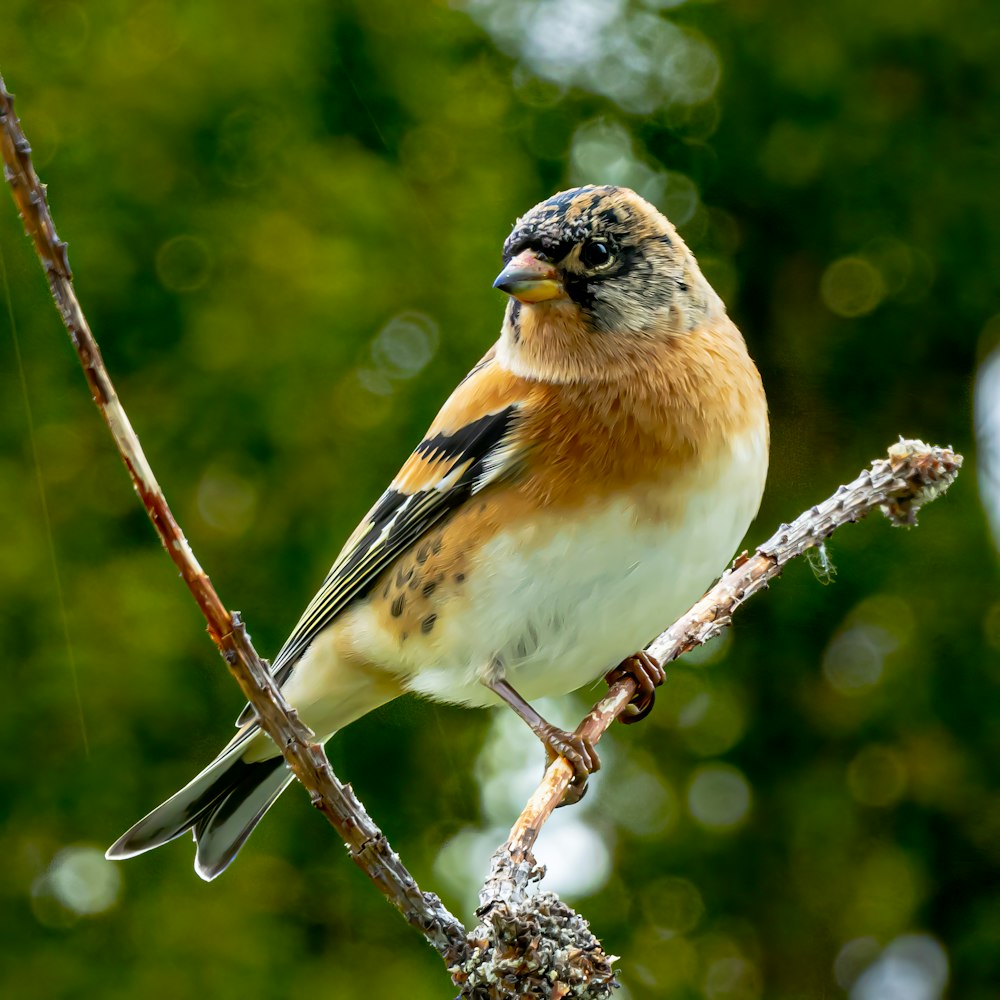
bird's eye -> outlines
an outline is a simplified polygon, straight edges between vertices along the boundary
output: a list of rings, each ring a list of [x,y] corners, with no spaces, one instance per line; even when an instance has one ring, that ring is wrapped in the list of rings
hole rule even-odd
[[[596,268],[607,264],[612,260],[613,254],[605,242],[594,240],[588,240],[583,246],[580,252],[580,258],[584,265],[590,268]]]

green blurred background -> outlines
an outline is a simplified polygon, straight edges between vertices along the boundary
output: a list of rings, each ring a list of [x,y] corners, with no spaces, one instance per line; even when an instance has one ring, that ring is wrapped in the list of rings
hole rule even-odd
[[[227,604],[242,610],[262,653],[274,654],[348,533],[412,447],[449,389],[496,337],[503,300],[491,287],[502,242],[516,216],[553,191],[583,181],[627,183],[653,199],[677,224],[744,331],[768,388],[773,424],[772,474],[753,543],[849,478],[900,434],[954,445],[968,456],[964,475],[912,534],[873,520],[834,536],[835,584],[823,585],[803,562],[741,612],[730,637],[673,667],[652,719],[601,744],[606,766],[581,808],[560,812],[539,845],[554,886],[582,910],[622,968],[623,998],[966,1000],[1000,996],[1000,594],[997,587],[1000,445],[1000,23],[993,0],[642,2],[635,0],[465,0],[461,2],[5,0],[0,17],[0,67],[13,91],[76,275],[78,291],[126,407],[184,529]],[[0,992],[6,997],[449,997],[453,992],[437,957],[375,893],[298,789],[285,795],[227,874],[209,886],[194,875],[186,841],[119,866],[102,860],[104,846],[203,765],[228,736],[242,701],[153,534],[93,406],[9,197],[1,196],[0,243],[6,280],[0,347],[0,624],[4,653],[0,851]],[[359,793],[419,880],[467,917],[486,862],[541,769],[537,743],[515,719],[401,700],[350,728],[330,746],[334,767]],[[547,708],[571,723],[597,690]]]

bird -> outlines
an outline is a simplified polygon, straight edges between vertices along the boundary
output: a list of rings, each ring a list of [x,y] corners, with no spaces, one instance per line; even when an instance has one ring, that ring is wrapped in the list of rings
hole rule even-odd
[[[743,338],[675,227],[649,201],[625,187],[588,185],[556,193],[519,217],[503,246],[503,267],[493,286],[508,295],[499,338],[457,386],[395,478],[354,531],[271,665],[284,696],[322,741],[404,692],[467,707],[510,706],[538,736],[549,756],[569,759],[577,786],[600,764],[592,743],[548,723],[530,703],[536,698],[561,696],[624,669],[638,680],[633,716],[647,712],[663,670],[640,649],[692,605],[723,571],[759,508],[768,468],[769,430],[765,390]],[[193,831],[196,873],[210,881],[226,868],[293,776],[247,705],[234,738],[198,776],[122,835],[106,853],[111,860],[132,857]]]

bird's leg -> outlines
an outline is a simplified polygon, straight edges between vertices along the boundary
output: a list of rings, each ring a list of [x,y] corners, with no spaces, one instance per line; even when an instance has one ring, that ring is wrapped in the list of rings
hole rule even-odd
[[[502,677],[494,679],[484,679],[483,683],[501,698],[532,730],[546,749],[547,765],[560,756],[565,758],[573,768],[574,776],[560,805],[571,804],[580,800],[584,795],[588,776],[600,768],[600,760],[592,741],[578,733],[562,730],[548,722]]]
[[[626,725],[640,721],[648,715],[652,708],[655,700],[655,688],[663,683],[666,675],[658,660],[645,651],[640,651],[627,658],[605,675],[605,679],[609,686],[627,677],[631,677],[636,682],[637,688],[636,694],[619,717],[619,721]]]

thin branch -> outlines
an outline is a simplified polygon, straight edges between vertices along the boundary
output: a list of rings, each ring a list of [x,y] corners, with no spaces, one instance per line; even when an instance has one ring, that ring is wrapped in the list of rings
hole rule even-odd
[[[171,511],[120,402],[74,290],[65,243],[57,235],[44,191],[30,159],[31,149],[13,109],[13,101],[0,74],[0,147],[7,181],[26,230],[43,265],[51,291],[82,366],[95,403],[108,426],[138,494],[167,553],[174,562],[207,621],[209,633],[242,690],[256,710],[261,727],[275,743],[317,807],[340,834],[352,858],[412,926],[416,927],[451,966],[466,953],[466,930],[434,894],[422,892],[351,789],[336,778],[314,733],[300,721],[275,685],[265,662],[257,654],[239,617],[225,608],[205,571],[201,568]]]
[[[875,461],[850,484],[839,487],[831,497],[799,516],[791,525],[785,524],[750,557],[743,556],[691,610],[649,644],[646,650],[664,665],[720,634],[731,622],[732,614],[741,604],[779,575],[787,562],[824,542],[838,527],[861,519],[875,509],[881,509],[894,525],[914,526],[918,507],[942,494],[955,479],[964,459],[949,448],[929,446],[917,440],[901,440],[888,449],[887,457]],[[553,762],[493,860],[491,874],[480,895],[481,907],[488,907],[493,901],[520,896],[535,865],[530,852],[544,823],[560,801],[572,777],[572,768],[563,757]],[[614,684],[576,730],[595,741],[608,729],[637,691],[634,680],[627,678]]]
[[[553,762],[504,842],[492,857],[490,872],[479,894],[479,926],[469,935],[472,949],[465,961],[451,970],[465,1000],[503,1000],[508,997],[575,997],[581,1000],[609,1000],[616,986],[613,968],[615,957],[607,955],[585,921],[553,894],[533,888],[545,873],[531,854],[540,830],[564,794],[572,775],[572,768],[562,757]],[[964,459],[950,449],[902,439],[848,486],[841,486],[829,499],[805,512],[790,525],[784,525],[749,558],[744,554],[691,610],[646,647],[663,665],[720,634],[730,623],[734,610],[781,572],[786,562],[820,545],[838,526],[861,519],[877,507],[896,525],[915,525],[918,507],[942,494],[955,479]],[[615,683],[576,729],[596,742],[636,694],[635,681],[627,678]]]

